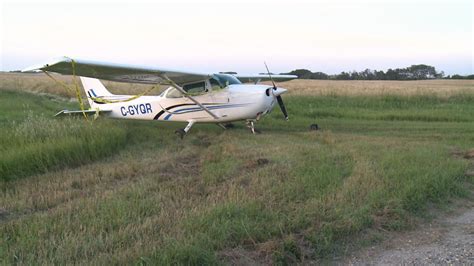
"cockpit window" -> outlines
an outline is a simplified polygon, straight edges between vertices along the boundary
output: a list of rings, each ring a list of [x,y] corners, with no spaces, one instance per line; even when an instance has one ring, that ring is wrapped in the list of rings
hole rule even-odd
[[[237,84],[242,84],[235,76],[227,74],[214,74],[209,80],[212,90],[222,89],[230,85]],[[199,82],[183,85],[183,89],[190,95],[200,95],[208,92],[208,88],[206,88],[206,81],[201,81],[203,82]],[[174,88],[169,88],[166,92],[166,98],[178,98],[183,97],[182,93]]]
[[[212,78],[211,79],[211,85],[213,81],[213,80],[219,84],[221,88],[224,88],[230,85],[237,84],[241,84],[241,83],[237,78],[232,75],[224,74],[214,74]]]
[[[214,91],[218,90],[223,89],[223,88],[220,83],[219,83],[217,79],[213,78],[211,78],[210,80],[209,78],[210,85],[212,89],[212,91]]]
[[[199,82],[183,85],[183,88],[189,95],[194,96],[203,94],[207,92],[208,91],[206,87],[206,82],[202,81],[203,82]],[[175,88],[172,87],[167,90],[166,97],[169,98],[178,98],[183,97],[183,94]]]
[[[206,92],[207,92],[206,85],[204,81],[202,82],[200,82],[189,84],[184,85],[183,88],[186,92],[192,95],[200,94]]]

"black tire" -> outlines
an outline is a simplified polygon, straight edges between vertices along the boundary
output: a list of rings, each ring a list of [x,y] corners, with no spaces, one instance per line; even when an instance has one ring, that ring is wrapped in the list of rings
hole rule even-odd
[[[175,131],[175,135],[176,133],[182,140],[186,134],[187,133],[183,130],[185,129],[179,129]]]
[[[228,123],[224,124],[224,125],[226,129],[231,129],[235,128],[235,125],[231,123]]]

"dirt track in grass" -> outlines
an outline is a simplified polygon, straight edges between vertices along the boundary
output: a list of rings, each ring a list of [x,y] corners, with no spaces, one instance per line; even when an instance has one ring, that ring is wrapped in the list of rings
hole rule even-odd
[[[474,262],[474,208],[473,193],[469,200],[465,200],[455,205],[459,205],[448,213],[440,216],[432,221],[421,225],[415,229],[401,233],[391,233],[391,236],[381,244],[376,244],[359,251],[354,254],[343,259],[341,263],[346,264],[397,265],[441,264],[458,265],[472,265]]]

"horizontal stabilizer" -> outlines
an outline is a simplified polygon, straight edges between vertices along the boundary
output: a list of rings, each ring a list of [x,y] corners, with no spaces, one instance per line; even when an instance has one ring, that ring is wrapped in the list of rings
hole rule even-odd
[[[83,110],[85,111],[77,110],[71,110],[73,111],[67,110],[62,110],[55,115],[55,117],[61,116],[72,115],[83,115],[84,112],[87,115],[95,115],[98,111],[99,115],[101,113],[108,113],[112,111],[108,110],[98,110],[100,111],[92,110]]]

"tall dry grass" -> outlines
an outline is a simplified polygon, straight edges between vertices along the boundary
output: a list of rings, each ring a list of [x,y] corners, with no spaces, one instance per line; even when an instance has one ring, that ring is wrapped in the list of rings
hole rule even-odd
[[[298,79],[293,81],[282,82],[277,85],[289,89],[289,94],[294,95],[303,95],[326,96],[334,95],[345,96],[382,96],[391,95],[402,96],[425,95],[447,97],[458,94],[474,93],[474,80],[432,80],[410,81],[346,81],[324,80],[312,80]],[[64,89],[42,73],[33,74],[29,73],[0,73],[0,89],[17,90],[24,90],[33,92],[53,94],[68,97],[75,97],[67,93]],[[103,81],[104,85],[113,93],[118,94],[136,94],[144,91],[152,85],[123,83],[107,81]],[[72,76],[66,76],[53,74],[56,78],[68,84],[72,84]],[[158,94],[168,86],[160,86],[162,87],[149,94],[154,95]],[[268,81],[264,83],[271,85]]]
[[[347,81],[325,80],[312,80],[299,79],[280,83],[279,86],[289,89],[290,95],[303,95],[326,96],[334,95],[341,96],[386,96],[390,95],[399,96],[412,96],[416,95],[423,96],[430,96],[447,97],[459,94],[470,94],[474,93],[474,80],[431,80],[409,81]]]
[[[0,72],[0,90],[17,90],[24,91],[57,95],[70,98],[75,98],[75,95],[65,90],[65,89],[43,73],[10,73]],[[103,81],[104,85],[114,94],[138,94],[148,89],[153,85],[139,84],[123,83],[108,81]],[[56,79],[65,83],[73,87],[73,80],[72,76],[67,76],[56,74],[52,74]],[[161,86],[150,93],[150,95],[157,95],[167,86]],[[83,93],[82,87],[80,84],[81,93]],[[79,76],[78,81],[80,85]]]

